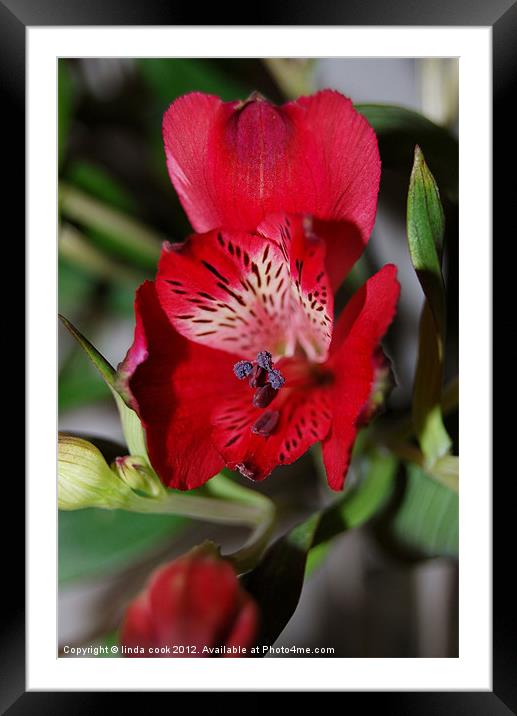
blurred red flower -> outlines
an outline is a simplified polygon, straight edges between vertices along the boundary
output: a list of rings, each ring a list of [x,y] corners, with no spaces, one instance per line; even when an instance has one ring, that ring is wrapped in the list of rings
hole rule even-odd
[[[157,570],[142,593],[128,606],[122,624],[120,640],[125,657],[176,657],[249,656],[257,634],[258,610],[252,599],[240,586],[234,570],[229,563],[220,558],[216,549],[212,544],[205,544]]]

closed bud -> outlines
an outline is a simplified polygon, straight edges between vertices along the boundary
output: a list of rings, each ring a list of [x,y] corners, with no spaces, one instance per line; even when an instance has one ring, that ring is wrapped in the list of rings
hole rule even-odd
[[[242,589],[232,566],[219,556],[219,551],[213,543],[205,543],[155,571],[142,593],[127,608],[121,630],[122,655],[132,657],[220,657],[249,656],[257,634],[258,610],[252,598]]]
[[[113,509],[125,506],[133,493],[130,488],[111,470],[100,451],[91,443],[83,439],[59,433],[58,446],[58,505],[60,510],[73,510],[94,507]]]
[[[133,490],[139,491],[150,497],[157,497],[163,495],[164,489],[159,479],[147,462],[143,458],[136,456],[116,457],[112,466],[121,480],[129,486]]]

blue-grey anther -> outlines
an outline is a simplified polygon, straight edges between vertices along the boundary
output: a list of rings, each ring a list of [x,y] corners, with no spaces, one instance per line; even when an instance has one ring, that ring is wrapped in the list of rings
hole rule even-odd
[[[285,380],[281,373],[276,369],[272,369],[268,371],[268,381],[275,390],[279,390],[284,384]]]
[[[271,353],[267,351],[262,351],[257,354],[257,364],[262,368],[267,371],[272,370],[273,366]]]
[[[253,370],[253,366],[251,362],[245,360],[241,360],[236,363],[233,367],[234,372],[237,378],[241,380],[248,376],[251,372]]]

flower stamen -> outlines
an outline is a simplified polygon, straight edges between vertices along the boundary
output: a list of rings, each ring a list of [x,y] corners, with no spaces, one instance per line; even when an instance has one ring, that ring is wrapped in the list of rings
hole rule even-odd
[[[252,400],[253,406],[260,409],[268,407],[276,396],[279,390],[285,384],[285,379],[279,370],[274,367],[272,356],[270,352],[264,350],[259,352],[254,362],[243,360],[236,362],[233,368],[236,377],[241,380],[247,377],[250,387],[255,390]],[[251,430],[255,434],[267,437],[273,432],[278,422],[279,416],[278,411],[268,411],[256,421]]]
[[[233,368],[235,374],[237,378],[241,380],[248,376],[252,372],[253,368],[253,364],[251,362],[244,360],[236,362]]]
[[[267,410],[259,417],[251,428],[251,431],[255,434],[263,437],[267,437],[272,434],[277,425],[279,418],[279,411]]]
[[[278,391],[272,387],[271,383],[266,383],[266,385],[258,388],[254,394],[252,401],[253,405],[258,408],[265,408],[272,402],[276,395]]]

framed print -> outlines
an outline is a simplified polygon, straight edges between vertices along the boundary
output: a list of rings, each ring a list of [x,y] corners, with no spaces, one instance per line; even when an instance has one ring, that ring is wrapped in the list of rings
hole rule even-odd
[[[506,92],[512,77],[512,31],[517,21],[514,7],[471,19],[459,7],[447,26],[409,10],[396,28],[380,18],[336,18],[338,25],[311,24],[300,6],[298,24],[191,26],[181,13],[169,18],[149,5],[127,25],[115,7],[49,10],[27,6],[22,12],[6,10],[6,87],[13,106],[13,139],[20,136],[19,110],[26,85],[26,186],[28,365],[25,659],[19,596],[3,642],[13,676],[7,679],[5,705],[12,713],[57,691],[54,710],[69,709],[76,691],[330,691],[393,700],[397,713],[476,712],[504,713],[514,707],[504,606],[494,609],[492,588],[491,343],[492,147],[505,154]],[[508,186],[495,178],[494,204],[506,211]],[[22,168],[13,160],[13,189]]]

